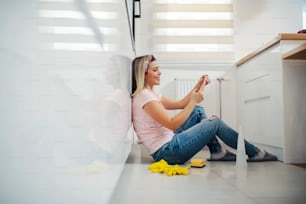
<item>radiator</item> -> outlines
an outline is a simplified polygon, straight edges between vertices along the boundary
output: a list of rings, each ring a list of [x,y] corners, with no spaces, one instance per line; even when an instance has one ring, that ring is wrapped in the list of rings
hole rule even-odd
[[[180,99],[182,98],[192,90],[197,82],[198,82],[198,79],[175,79],[176,98],[176,99]]]

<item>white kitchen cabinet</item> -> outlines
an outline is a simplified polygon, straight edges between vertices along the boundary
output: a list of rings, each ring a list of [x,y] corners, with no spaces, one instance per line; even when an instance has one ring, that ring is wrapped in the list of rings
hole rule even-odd
[[[238,86],[238,123],[243,129],[244,134],[247,139],[267,149],[277,155],[280,160],[286,163],[306,163],[306,131],[305,127],[306,123],[306,63],[305,59],[284,60],[282,55],[306,42],[306,36],[294,34],[280,34],[277,38],[244,58],[237,63],[238,68],[237,72]]]

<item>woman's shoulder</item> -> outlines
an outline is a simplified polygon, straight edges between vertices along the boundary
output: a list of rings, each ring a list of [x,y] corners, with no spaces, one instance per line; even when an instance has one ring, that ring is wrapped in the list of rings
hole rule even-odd
[[[154,91],[147,89],[149,88],[145,88],[136,96],[149,97],[156,96],[157,95]]]
[[[156,93],[151,90],[150,90],[146,88],[144,88],[141,92],[134,97],[134,99],[138,98],[139,99],[155,99],[159,100],[160,98],[160,96]]]

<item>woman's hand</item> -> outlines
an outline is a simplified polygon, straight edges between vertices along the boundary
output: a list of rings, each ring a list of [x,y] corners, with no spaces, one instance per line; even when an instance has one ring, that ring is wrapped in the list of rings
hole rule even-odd
[[[204,97],[203,93],[201,91],[195,90],[194,90],[191,95],[191,100],[196,101],[194,102],[199,103],[203,101]]]
[[[205,75],[202,75],[199,80],[195,86],[194,90],[195,88],[197,91],[200,90],[200,89],[203,84],[205,79]]]
[[[195,87],[196,90],[199,91],[201,90],[202,92],[204,89],[204,87],[210,83],[211,83],[211,81],[208,75],[202,75],[199,80]]]
[[[204,75],[204,84],[207,85],[210,83],[211,83],[211,81],[208,75]]]
[[[177,114],[173,116],[170,115],[167,111],[164,105],[165,104],[169,107],[175,107],[170,100],[164,97],[162,97],[162,103],[161,103],[157,101],[151,101],[147,103],[143,106],[144,110],[156,121],[163,126],[174,131],[175,130],[181,126],[188,118],[196,105],[202,101],[204,97],[203,98],[203,93],[200,92],[196,90],[194,90],[189,94],[188,101],[181,111]]]

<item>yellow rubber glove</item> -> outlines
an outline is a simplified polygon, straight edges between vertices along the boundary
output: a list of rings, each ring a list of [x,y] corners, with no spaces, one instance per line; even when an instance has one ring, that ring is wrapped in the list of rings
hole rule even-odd
[[[152,163],[148,168],[151,172],[156,173],[164,173],[168,175],[168,176],[177,175],[188,175],[190,166],[189,165],[185,167],[181,167],[178,165],[173,165],[175,166],[170,165],[164,160],[160,160],[160,161]]]

